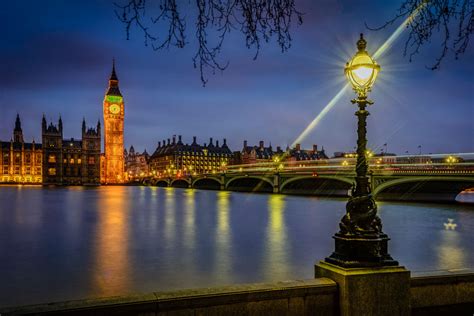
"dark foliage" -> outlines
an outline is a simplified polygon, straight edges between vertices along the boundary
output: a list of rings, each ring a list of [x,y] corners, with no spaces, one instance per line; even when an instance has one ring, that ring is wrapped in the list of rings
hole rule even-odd
[[[435,34],[441,35],[441,46],[439,54],[435,61],[429,68],[433,70],[439,68],[443,59],[447,56],[449,52],[453,53],[456,59],[465,52],[469,44],[469,40],[474,28],[474,0],[404,0],[401,5],[396,15],[382,26],[375,28],[367,27],[372,30],[379,30],[388,26],[401,19],[408,18],[406,27],[409,29],[408,39],[405,43],[404,54],[409,56],[410,62],[414,55],[418,54],[422,46],[430,42]]]
[[[255,49],[255,57],[256,59],[262,44],[275,37],[283,53],[291,47],[290,27],[295,17],[298,25],[302,23],[302,14],[295,8],[295,0],[195,0],[194,5],[190,1],[168,0],[125,0],[123,4],[117,4],[116,15],[125,25],[128,40],[132,27],[136,27],[143,33],[145,45],[151,44],[153,49],[157,50],[174,46],[178,48],[183,48],[189,43],[186,39],[187,23],[192,23],[197,45],[197,51],[193,58],[194,67],[199,69],[202,82],[204,86],[207,81],[206,71],[225,70],[229,63],[218,61],[227,34],[232,30],[237,30],[244,35],[246,48]],[[152,5],[156,5],[156,11],[151,18],[146,15]]]

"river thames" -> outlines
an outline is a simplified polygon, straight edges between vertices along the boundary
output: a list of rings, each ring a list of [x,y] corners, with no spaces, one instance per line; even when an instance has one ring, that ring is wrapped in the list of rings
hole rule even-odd
[[[81,187],[49,188],[31,186],[1,186],[0,191],[0,280],[0,306],[18,305],[186,288],[205,287],[243,283],[313,278],[313,264],[333,251],[332,235],[338,230],[338,222],[345,212],[345,199],[245,193],[168,188],[122,186],[89,188]],[[474,206],[465,204],[431,204],[379,202],[379,213],[384,225],[384,231],[390,236],[389,251],[395,259],[412,271],[426,271],[474,267]]]

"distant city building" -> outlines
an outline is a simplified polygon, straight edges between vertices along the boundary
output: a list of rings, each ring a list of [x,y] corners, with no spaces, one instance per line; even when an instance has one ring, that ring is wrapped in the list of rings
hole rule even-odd
[[[395,153],[391,153],[383,152],[376,154],[368,150],[366,158],[368,159],[369,164],[393,164],[399,162],[399,157],[397,157]],[[347,165],[351,165],[356,163],[356,159],[358,155],[356,152],[334,152],[333,158],[338,159],[344,158],[343,164]]]
[[[201,145],[196,142],[196,137],[193,137],[193,142],[189,145],[182,142],[181,134],[176,142],[175,136],[170,140],[158,142],[158,146],[150,158],[149,165],[149,171],[154,175],[160,176],[175,175],[183,175],[209,173],[214,173],[222,171],[232,160],[233,155],[226,142],[225,138],[221,147],[218,140],[214,145],[212,137],[208,144]]]
[[[0,152],[1,156],[0,163],[0,169],[1,173],[0,182],[5,183],[42,183],[42,144],[38,144],[33,141],[30,144],[24,141],[20,118],[19,115],[17,115],[13,132],[13,138],[8,142],[0,142]]]
[[[129,179],[132,179],[136,177],[141,177],[149,174],[149,170],[148,162],[150,157],[146,150],[142,153],[135,152],[135,150],[132,145],[127,153],[126,148],[124,152],[125,162],[125,166],[126,174]]]
[[[326,155],[323,146],[320,151],[315,143],[311,149],[302,149],[300,144],[296,144],[295,148],[287,149],[287,152],[285,156],[284,161],[294,162],[303,161],[319,160],[324,159],[328,159],[327,155]]]
[[[57,125],[53,125],[52,122],[48,125],[44,115],[42,120],[43,164],[43,184],[72,185],[96,185],[100,184],[100,160],[101,138],[101,129],[99,121],[96,128],[86,128],[86,123],[83,119],[82,126],[82,140],[76,140],[72,138],[68,140],[63,139],[63,129],[62,120],[60,117]]]
[[[274,162],[277,160],[283,162],[283,161],[292,162],[313,160],[328,159],[323,149],[318,151],[317,145],[313,145],[313,149],[302,149],[300,144],[296,144],[294,148],[287,147],[285,151],[282,150],[280,146],[277,146],[275,152],[271,145],[265,148],[264,141],[260,141],[258,146],[248,146],[247,141],[244,141],[242,150],[240,154],[235,153],[235,157],[239,158],[241,164],[249,164],[270,162]]]
[[[271,144],[267,147],[264,146],[264,141],[260,141],[258,146],[248,146],[247,140],[244,140],[243,145],[241,152],[240,159],[241,159],[240,164],[250,164],[268,162],[272,162],[274,155],[281,155],[284,153],[279,146],[276,150],[277,151],[273,151]]]
[[[109,85],[103,101],[104,137],[104,158],[103,165],[102,182],[108,184],[113,184],[122,183],[126,180],[124,175],[125,169],[124,146],[124,101],[118,85],[119,81],[115,69],[115,63],[113,63],[112,71],[109,80]]]
[[[376,162],[374,163],[381,164],[379,163],[388,164],[392,164],[396,163],[397,160],[396,155],[395,153],[382,152],[378,154],[376,154],[372,157],[371,157],[373,161],[368,161],[370,162],[368,163],[373,163],[374,160]]]

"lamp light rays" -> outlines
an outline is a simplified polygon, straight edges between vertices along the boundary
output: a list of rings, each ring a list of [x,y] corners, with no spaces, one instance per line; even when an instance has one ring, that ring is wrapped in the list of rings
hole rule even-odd
[[[293,142],[291,146],[291,147],[295,147],[295,145],[302,142],[307,136],[318,124],[325,116],[329,111],[339,100],[346,91],[349,86],[350,85],[346,83],[344,87],[336,94],[322,110],[305,129]]]
[[[428,1],[423,1],[413,13],[404,20],[392,34],[377,50],[374,54],[373,56],[375,59],[381,56],[388,48],[392,46],[395,41],[402,33],[408,26],[412,21],[418,14],[422,8],[426,5]]]
[[[296,139],[292,142],[291,147],[295,147],[296,144],[300,143],[316,128],[319,123],[326,115],[337,103],[341,97],[346,91],[350,84],[345,84],[344,86],[325,106]],[[389,37],[376,51],[373,56],[375,60],[376,59],[381,56],[390,48],[403,32],[420,11],[425,5],[424,1],[410,16],[405,19]]]

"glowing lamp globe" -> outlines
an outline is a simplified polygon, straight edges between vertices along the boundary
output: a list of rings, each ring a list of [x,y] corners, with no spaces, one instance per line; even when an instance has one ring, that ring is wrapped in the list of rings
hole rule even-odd
[[[380,67],[371,57],[366,50],[367,41],[363,38],[363,34],[360,34],[360,38],[357,43],[358,52],[354,56],[346,65],[345,69],[345,73],[353,87],[354,90],[361,96],[366,96],[367,92],[369,92],[374,83],[378,73],[380,71]]]

